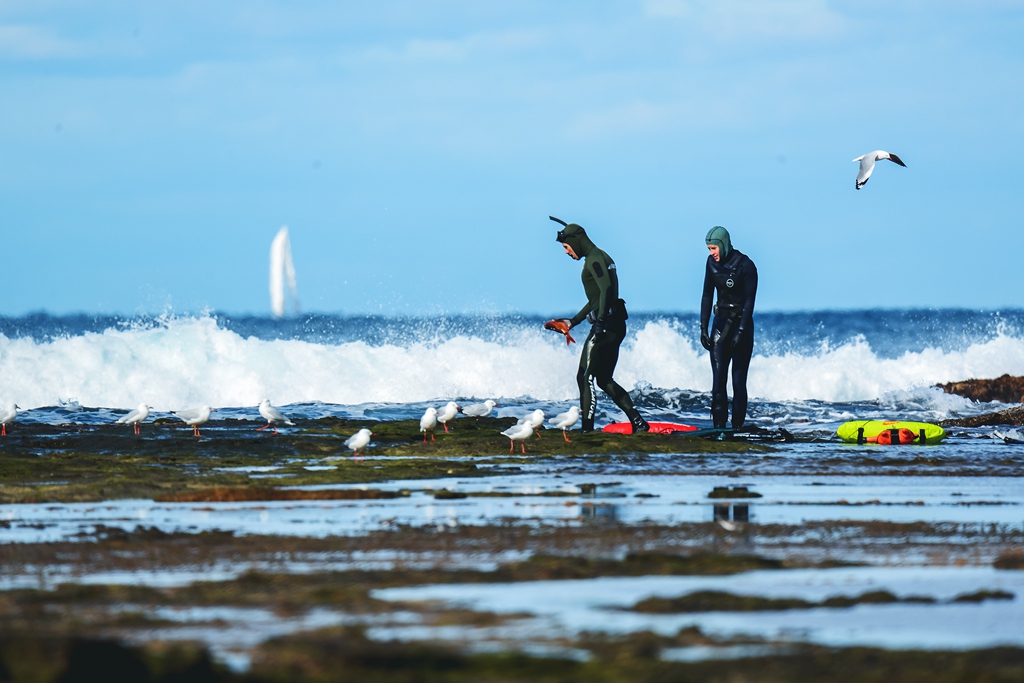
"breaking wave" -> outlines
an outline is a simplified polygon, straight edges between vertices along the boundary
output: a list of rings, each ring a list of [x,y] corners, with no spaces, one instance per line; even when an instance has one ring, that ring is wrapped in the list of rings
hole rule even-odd
[[[217,407],[254,405],[266,397],[276,404],[320,402],[333,404],[412,403],[442,398],[525,397],[548,401],[568,401],[578,396],[575,381],[579,345],[567,347],[559,336],[541,330],[537,320],[520,318],[484,319],[420,335],[415,322],[390,322],[403,333],[381,336],[374,320],[347,320],[348,333],[330,340],[319,334],[295,334],[290,338],[270,338],[250,333],[243,327],[209,315],[168,319],[146,324],[115,324],[104,328],[51,336],[0,334],[0,401],[16,400],[23,408],[51,406],[71,397],[86,406],[124,408],[146,401],[160,411],[205,403]],[[760,330],[748,384],[751,396],[773,401],[812,400],[841,403],[876,399],[894,392],[909,392],[941,382],[1024,373],[1024,339],[1002,328],[971,343],[925,345],[898,353],[879,353],[865,334],[855,333],[839,340],[800,337],[802,326],[777,313],[777,321]],[[710,391],[711,379],[707,355],[697,343],[693,316],[638,316],[622,349],[616,379],[629,390],[639,387],[702,392]]]

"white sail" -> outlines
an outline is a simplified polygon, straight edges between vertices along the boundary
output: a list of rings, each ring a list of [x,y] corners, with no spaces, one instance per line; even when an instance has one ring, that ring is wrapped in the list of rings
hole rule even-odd
[[[270,270],[269,285],[272,311],[275,317],[282,317],[285,313],[285,290],[286,284],[290,295],[294,312],[298,313],[299,307],[294,266],[292,259],[288,227],[283,225],[272,242],[270,253]]]

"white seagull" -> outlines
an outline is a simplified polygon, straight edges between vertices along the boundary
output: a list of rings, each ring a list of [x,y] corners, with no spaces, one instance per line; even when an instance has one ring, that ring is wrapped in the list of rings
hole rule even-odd
[[[530,424],[534,430],[538,430],[543,424],[546,416],[541,409],[536,409],[526,416],[520,419],[517,423],[519,425],[526,424]]]
[[[170,412],[182,420],[187,425],[193,427],[195,437],[201,436],[199,426],[205,424],[210,419],[211,413],[217,411],[207,405],[197,408]]]
[[[278,434],[277,424],[281,424],[291,426],[295,425],[282,413],[278,409],[271,405],[269,399],[263,399],[259,406],[259,412],[268,422],[268,424],[256,430],[261,431],[272,426],[275,434]]]
[[[887,159],[905,168],[906,164],[895,154],[880,150],[863,155],[853,160],[855,162],[860,162],[859,171],[855,183],[855,188],[858,190],[864,186],[872,174],[877,160]]]
[[[466,406],[462,411],[464,415],[472,417],[487,417],[498,404],[494,400],[488,399],[482,403]]]
[[[549,424],[556,428],[561,429],[566,442],[571,442],[567,435],[567,430],[571,429],[578,421],[580,417],[580,410],[578,406],[573,406],[567,411],[557,415],[549,421]]]
[[[526,454],[524,441],[534,434],[534,428],[531,422],[522,422],[507,429],[501,433],[510,439],[510,453],[514,452],[514,444],[517,440],[521,442],[522,453]]]
[[[355,460],[360,450],[363,450],[370,442],[372,434],[371,430],[367,428],[361,428],[357,433],[350,437],[345,442],[345,446],[353,451],[353,459]]]
[[[450,432],[446,424],[450,421],[454,419],[461,410],[461,407],[454,402],[448,402],[437,415],[437,421],[443,425],[446,433]]]
[[[14,402],[10,402],[4,407],[0,409],[0,423],[2,423],[2,429],[0,429],[0,435],[5,436],[7,435],[6,429],[7,423],[13,423],[16,419],[19,408]]]
[[[142,403],[135,409],[118,419],[116,423],[123,424],[128,424],[133,426],[135,435],[141,434],[139,424],[147,418],[152,407]]]
[[[428,407],[425,412],[420,421],[420,430],[423,434],[423,442],[426,443],[426,434],[429,430],[431,437],[431,441],[435,441],[434,435],[434,431],[436,428],[438,411],[432,407]]]

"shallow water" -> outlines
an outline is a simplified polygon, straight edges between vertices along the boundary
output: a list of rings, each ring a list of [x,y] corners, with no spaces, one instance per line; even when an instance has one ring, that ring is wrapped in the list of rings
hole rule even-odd
[[[508,640],[566,637],[584,632],[628,633],[649,630],[669,636],[688,626],[697,626],[706,634],[725,639],[749,635],[775,641],[810,642],[836,646],[862,645],[888,648],[965,649],[1024,644],[1024,572],[975,567],[959,568],[914,567],[910,568],[859,568],[758,571],[730,576],[625,577],[483,585],[440,585],[376,590],[373,596],[390,601],[441,601],[449,606],[507,614],[528,613],[534,616],[503,632],[499,628],[476,636],[465,628],[438,628],[420,625],[371,629],[371,636],[380,639],[431,639],[502,638]],[[927,596],[942,601],[981,590],[1001,590],[1016,594],[1014,599],[979,603],[858,605],[854,607],[739,613],[714,612],[678,615],[645,614],[618,610],[650,596],[674,597],[700,590],[716,590],[745,595],[800,598],[817,601],[834,595],[856,596],[868,591],[887,590],[900,597]]]
[[[142,526],[168,532],[230,531],[236,534],[262,534],[317,537],[361,534],[398,525],[447,527],[504,523],[549,524],[581,524],[597,515],[609,522],[670,524],[714,521],[716,501],[706,497],[715,486],[746,486],[763,497],[735,500],[732,505],[746,505],[751,523],[795,525],[822,520],[867,520],[1024,526],[1024,489],[1016,478],[998,477],[845,476],[819,477],[766,475],[732,478],[719,476],[580,472],[561,473],[556,465],[553,471],[463,479],[455,478],[395,482],[378,486],[383,489],[412,489],[411,496],[385,500],[268,501],[216,503],[160,503],[148,500],[123,500],[98,503],[0,505],[0,543],[51,542],[91,538],[99,525],[131,531]],[[436,500],[431,492],[439,488],[463,492],[518,494],[510,497],[473,497],[457,500]],[[581,494],[579,484],[598,484],[594,494]],[[546,491],[568,494],[564,496],[542,496]],[[304,488],[352,488],[343,486]]]

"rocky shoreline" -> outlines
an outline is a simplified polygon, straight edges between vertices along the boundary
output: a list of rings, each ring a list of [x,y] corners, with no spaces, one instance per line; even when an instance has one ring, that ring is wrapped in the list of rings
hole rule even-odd
[[[998,378],[992,379],[970,379],[963,381],[936,385],[946,393],[962,396],[976,402],[995,402],[1015,404],[1024,403],[1024,377],[1005,374]],[[1024,406],[1015,406],[1004,410],[970,417],[945,420],[939,423],[943,426],[970,427],[1005,425],[1024,426]]]
[[[938,385],[944,392],[961,396],[977,402],[1024,403],[1024,377],[1014,376],[1005,374],[995,379],[970,379],[960,382],[952,382]]]

